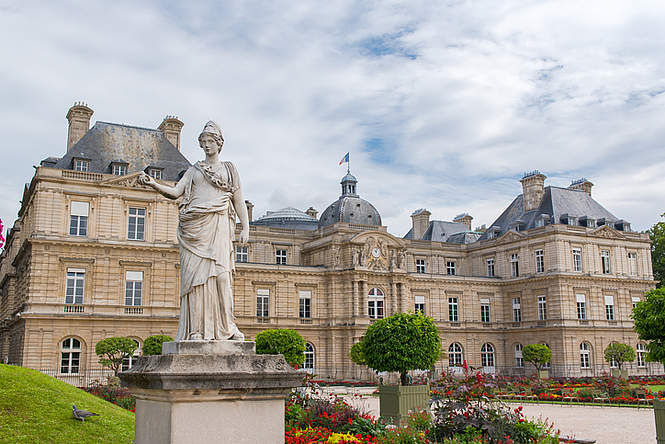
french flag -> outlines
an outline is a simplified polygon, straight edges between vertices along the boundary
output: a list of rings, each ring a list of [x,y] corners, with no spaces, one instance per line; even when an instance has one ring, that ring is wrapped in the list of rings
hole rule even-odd
[[[348,163],[349,161],[349,153],[348,151],[339,163],[339,165],[342,165],[344,163]]]

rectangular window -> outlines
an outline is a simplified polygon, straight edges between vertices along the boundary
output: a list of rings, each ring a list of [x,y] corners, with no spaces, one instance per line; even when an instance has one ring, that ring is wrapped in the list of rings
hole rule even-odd
[[[610,296],[604,296],[606,313],[606,319],[611,321],[615,320],[614,307],[614,300],[613,296],[609,295]]]
[[[581,272],[582,270],[582,255],[581,248],[573,248],[572,250],[573,262],[573,271],[577,272]]]
[[[148,175],[154,178],[154,179],[161,180],[162,178],[162,171],[159,169],[154,168],[150,168],[149,170],[148,168]]]
[[[311,291],[307,290],[299,291],[299,315],[300,319],[311,319],[312,316],[311,311]]]
[[[79,236],[83,237],[87,236],[88,219],[89,209],[89,202],[76,202],[72,201],[70,207],[70,223],[69,234],[72,236]]]
[[[240,263],[244,263],[248,262],[248,247],[246,246],[237,246],[236,249],[236,262]]]
[[[538,320],[542,321],[547,320],[547,309],[546,296],[539,296],[537,297],[538,309]]]
[[[587,319],[586,312],[586,306],[585,295],[583,294],[578,294],[576,295],[577,307],[577,318],[580,320],[585,320]]]
[[[415,297],[414,295],[415,308],[415,312],[425,313],[425,296],[421,295],[416,295]]]
[[[636,352],[637,358],[637,366],[640,367],[646,367],[646,361],[645,356],[646,352],[646,348],[644,344],[638,343],[640,344],[637,344]]]
[[[126,274],[125,299],[125,306],[142,306],[142,290],[143,272],[127,271]]]
[[[67,272],[66,291],[65,304],[83,304],[85,280],[85,270],[81,269],[77,269],[69,268]]]
[[[284,249],[277,249],[276,251],[275,249],[276,264],[280,265],[284,265],[287,264],[287,254],[288,250]]]
[[[113,164],[112,167],[112,174],[115,175],[126,175],[127,171],[127,166],[125,165],[117,164]]]
[[[87,172],[89,168],[89,162],[86,160],[76,159],[74,162],[74,167],[75,171],[78,171]]]
[[[416,273],[426,273],[426,270],[425,259],[416,259]]]
[[[456,262],[452,261],[447,261],[446,265],[447,275],[456,275]]]
[[[449,297],[448,299],[449,311],[449,321],[452,322],[457,322],[459,321],[458,310],[458,299],[455,297]]]
[[[610,254],[609,250],[601,250],[601,263],[602,273],[605,274],[610,274]]]
[[[634,309],[639,301],[640,303],[640,298],[638,297],[632,297],[632,308]]]
[[[140,208],[130,207],[128,210],[128,240],[144,240],[145,230],[145,220],[146,208]]]
[[[632,276],[636,276],[637,274],[637,254],[634,252],[628,253],[629,274]]]
[[[513,318],[513,322],[521,322],[522,317],[521,316],[521,302],[520,298],[513,298],[512,300]]]
[[[257,289],[257,318],[269,318],[269,296],[270,292],[269,289]]]
[[[519,277],[519,255],[517,254],[511,254],[510,257],[511,273],[511,277]]]
[[[490,277],[494,277],[495,275],[495,271],[494,258],[488,258],[490,259],[486,259],[486,264],[487,276]]]
[[[368,301],[368,315],[370,319],[382,319],[384,316],[384,301],[382,297],[380,298],[370,298]]]
[[[489,323],[491,322],[490,311],[490,304],[489,299],[481,299],[480,301],[481,315],[481,322],[484,323]]]
[[[539,250],[535,250],[536,269],[536,273],[544,273],[544,251],[541,249],[537,249]]]

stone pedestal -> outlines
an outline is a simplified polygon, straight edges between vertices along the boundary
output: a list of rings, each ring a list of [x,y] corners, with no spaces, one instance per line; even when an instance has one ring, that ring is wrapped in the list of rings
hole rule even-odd
[[[135,444],[162,443],[175,444],[199,442],[213,443],[284,443],[284,399],[291,389],[301,384],[302,376],[288,365],[282,355],[256,355],[254,342],[232,341],[184,341],[163,343],[163,355],[141,357],[131,369],[120,374],[121,381],[136,398]]]

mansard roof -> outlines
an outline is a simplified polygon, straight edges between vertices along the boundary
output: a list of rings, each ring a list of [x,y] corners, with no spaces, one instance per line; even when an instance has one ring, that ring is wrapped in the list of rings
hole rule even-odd
[[[474,234],[475,232],[470,231],[465,223],[458,222],[454,222],[433,220],[429,223],[428,227],[421,238],[416,240],[422,240],[443,242],[466,243],[474,242],[478,237],[474,235],[468,236],[465,234]],[[404,239],[413,239],[413,228],[404,237]]]
[[[546,220],[545,224],[557,224],[562,223],[562,218],[572,217],[577,219],[585,217],[595,220],[604,219],[605,224],[612,224],[620,220],[584,191],[580,190],[550,186],[546,186],[544,190],[543,198],[538,208],[528,211],[524,211],[523,193],[517,196],[514,200],[482,236],[481,239],[491,238],[490,232],[496,237],[520,225],[520,230],[526,230],[537,226],[537,220],[544,217]]]
[[[53,168],[72,169],[72,158],[84,158],[89,159],[88,172],[111,173],[110,164],[121,159],[128,164],[127,170],[128,174],[144,170],[148,166],[163,168],[162,179],[172,181],[177,181],[181,172],[189,168],[190,163],[160,130],[125,125],[98,121],[62,158],[57,161]]]

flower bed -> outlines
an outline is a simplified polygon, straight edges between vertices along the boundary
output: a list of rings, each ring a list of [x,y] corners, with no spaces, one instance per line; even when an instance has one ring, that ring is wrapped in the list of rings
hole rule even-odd
[[[96,383],[91,386],[84,389],[85,391],[132,412],[135,412],[136,408],[136,400],[126,388],[112,385],[107,385]]]
[[[663,382],[663,377],[635,378],[630,381],[640,386],[631,388],[629,381],[607,375],[602,377],[586,378],[558,378],[544,379],[520,377],[504,377],[491,375],[485,378],[485,383],[482,389],[483,395],[489,399],[545,401],[550,402],[589,402],[636,405],[647,404],[652,404],[654,399],[665,399],[665,390],[653,391],[648,386],[656,386]],[[450,397],[454,390],[463,383],[459,378],[444,375],[440,380],[433,384],[431,392],[433,397]]]

